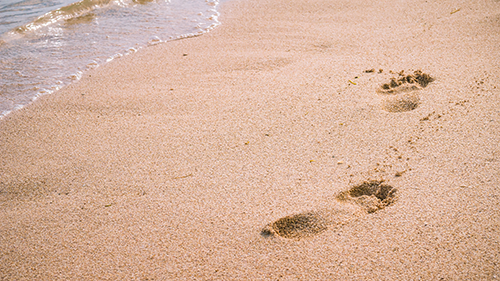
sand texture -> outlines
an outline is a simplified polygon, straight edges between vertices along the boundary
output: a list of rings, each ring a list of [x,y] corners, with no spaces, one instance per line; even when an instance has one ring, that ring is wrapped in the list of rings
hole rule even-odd
[[[221,26],[207,35],[153,46],[114,61],[85,74],[81,80],[0,120],[0,280],[497,280],[500,273],[500,0],[433,1],[363,0],[233,0],[222,4]]]

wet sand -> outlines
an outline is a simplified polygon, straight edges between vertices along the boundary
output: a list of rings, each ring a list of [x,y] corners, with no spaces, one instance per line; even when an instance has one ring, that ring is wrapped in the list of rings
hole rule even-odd
[[[221,27],[206,35],[149,47],[139,53],[116,60],[87,74],[78,82],[0,120],[0,279],[8,280],[336,280],[494,280],[500,278],[500,98],[500,2],[493,0],[428,3],[420,0],[407,3],[392,0],[374,1],[233,0],[222,5]]]

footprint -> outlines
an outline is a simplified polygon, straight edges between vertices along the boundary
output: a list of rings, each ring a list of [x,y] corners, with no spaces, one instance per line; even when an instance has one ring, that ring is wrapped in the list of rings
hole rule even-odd
[[[309,236],[315,235],[327,230],[327,221],[323,217],[316,213],[312,212],[307,212],[289,216],[283,217],[268,225],[261,231],[261,235],[268,236],[277,235],[284,238],[293,238],[298,239]]]
[[[424,73],[419,69],[411,74],[405,75],[404,71],[399,72],[397,78],[393,77],[388,84],[386,83],[381,86],[378,91],[381,94],[390,95],[393,97],[388,97],[383,103],[383,109],[389,112],[396,113],[410,111],[416,109],[420,104],[420,96],[415,92],[426,87],[435,80],[435,79],[428,74]]]
[[[418,95],[413,93],[407,93],[409,94],[400,95],[393,97],[387,98],[383,103],[383,109],[389,112],[393,113],[410,111],[416,109],[420,104],[420,99]]]
[[[377,211],[390,205],[395,201],[396,189],[389,185],[383,183],[383,181],[367,181],[348,190],[341,193],[335,197],[340,202],[353,203],[355,204],[343,205],[341,209],[326,210],[321,212],[306,212],[284,217],[281,218],[265,226],[261,231],[261,235],[265,237],[278,236],[284,238],[301,240],[299,239],[310,237],[321,233],[327,230],[330,226],[337,225],[343,225],[353,220],[363,216]],[[353,207],[358,205],[358,208]]]
[[[368,181],[356,186],[355,186],[348,190],[340,193],[337,197],[338,200],[346,202],[352,202],[358,205],[364,209],[368,213],[372,213],[384,208],[390,205],[395,202],[397,189],[389,185],[383,183],[383,181]]]
[[[403,92],[418,90],[426,87],[435,80],[428,74],[424,73],[420,70],[417,70],[412,74],[405,75],[404,70],[398,73],[398,78],[391,78],[390,82],[382,85],[379,90],[379,93],[388,94],[397,94]]]

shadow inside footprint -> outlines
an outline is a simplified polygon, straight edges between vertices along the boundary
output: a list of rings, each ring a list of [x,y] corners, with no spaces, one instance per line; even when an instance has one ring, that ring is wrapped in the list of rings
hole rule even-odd
[[[406,95],[398,96],[385,100],[383,106],[384,110],[385,110],[392,113],[410,111],[416,109],[420,104],[420,99],[418,95],[412,94],[404,94]]]
[[[372,213],[384,208],[390,205],[395,201],[397,189],[396,189],[389,185],[383,184],[383,181],[368,181],[354,187],[346,191],[340,193],[337,197],[338,200],[343,201],[350,201],[355,203],[365,209],[367,213]]]
[[[284,238],[291,238],[298,239],[309,236],[315,235],[326,230],[327,229],[327,225],[326,221],[317,214],[313,212],[308,212],[284,217],[277,220],[271,224],[267,225],[261,232],[261,236],[268,236],[277,235]]]

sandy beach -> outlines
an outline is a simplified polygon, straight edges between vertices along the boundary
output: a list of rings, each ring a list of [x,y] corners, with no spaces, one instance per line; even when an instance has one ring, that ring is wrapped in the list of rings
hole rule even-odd
[[[152,46],[86,73],[81,80],[0,119],[0,280],[498,280],[500,274],[500,0],[427,1],[297,0],[232,0],[221,4],[221,26],[205,35]]]

